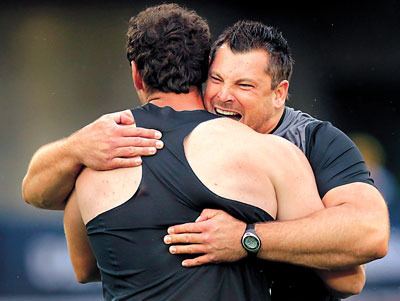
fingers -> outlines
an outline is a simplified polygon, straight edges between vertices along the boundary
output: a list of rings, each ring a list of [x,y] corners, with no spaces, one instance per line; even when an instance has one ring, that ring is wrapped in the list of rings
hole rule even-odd
[[[161,132],[158,131],[153,129],[148,129],[139,127],[129,126],[121,126],[120,128],[121,134],[122,136],[129,137],[138,137],[145,138],[160,139],[162,136]]]
[[[189,259],[185,260],[182,262],[182,266],[187,267],[193,267],[211,263],[213,263],[212,257],[206,254],[195,258],[193,259]]]
[[[203,223],[199,223],[188,223],[180,225],[173,226],[168,228],[168,234],[172,234],[187,233],[201,233],[203,230]]]
[[[128,146],[137,147],[153,147],[159,149],[163,148],[164,144],[161,140],[153,139],[138,137],[123,137],[118,141],[119,143],[119,147],[130,147]]]
[[[197,244],[190,244],[192,245],[176,246],[171,246],[169,247],[169,251],[170,253],[175,255],[180,254],[203,254],[207,252],[205,252],[205,248],[203,245]]]
[[[142,163],[142,161],[140,157],[135,157],[133,158],[113,158],[110,163],[110,164],[107,169],[125,168],[136,167],[141,165]]]
[[[130,147],[132,146],[128,147],[118,148],[114,153],[114,157],[123,159],[126,158],[132,158],[140,156],[146,156],[153,155],[156,153],[157,149],[154,147]]]
[[[164,147],[164,143],[160,140],[147,138],[137,137],[121,137],[118,141],[118,147],[113,152],[113,156],[116,158],[131,158],[139,156],[147,156],[154,155],[158,149],[162,149]],[[141,132],[139,130],[136,134]],[[147,130],[145,129],[139,129],[142,130]]]
[[[167,244],[196,244],[203,243],[204,240],[202,235],[200,234],[192,234],[184,233],[186,234],[182,234],[166,235],[164,238],[164,242]]]

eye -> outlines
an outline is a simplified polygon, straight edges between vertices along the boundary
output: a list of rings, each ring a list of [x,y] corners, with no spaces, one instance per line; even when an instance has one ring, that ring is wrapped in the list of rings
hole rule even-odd
[[[254,85],[251,84],[241,83],[239,85],[242,89],[246,89],[246,90],[254,88]]]
[[[209,76],[212,81],[218,83],[222,81],[220,78],[212,75]]]

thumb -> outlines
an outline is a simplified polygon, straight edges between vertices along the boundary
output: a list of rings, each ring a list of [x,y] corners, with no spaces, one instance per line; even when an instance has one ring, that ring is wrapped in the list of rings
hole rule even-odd
[[[131,125],[135,124],[135,121],[132,112],[130,110],[126,110],[121,113],[121,118],[120,123],[126,125]]]
[[[204,209],[201,213],[199,217],[194,221],[196,222],[200,222],[205,221],[214,217],[219,214],[220,210],[210,209]]]
[[[130,125],[135,124],[135,121],[132,113],[130,110],[127,110],[123,111],[117,112],[110,114],[110,116],[117,124],[126,125]]]

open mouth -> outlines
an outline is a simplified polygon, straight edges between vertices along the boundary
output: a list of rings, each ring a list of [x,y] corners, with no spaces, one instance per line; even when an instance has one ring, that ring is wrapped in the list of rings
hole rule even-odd
[[[242,118],[242,115],[236,112],[229,111],[223,110],[219,108],[215,108],[215,113],[220,116],[227,117],[231,118],[238,121]]]

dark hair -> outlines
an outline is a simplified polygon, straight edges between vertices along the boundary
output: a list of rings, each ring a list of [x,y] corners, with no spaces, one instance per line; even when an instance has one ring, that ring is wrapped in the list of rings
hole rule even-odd
[[[216,52],[223,44],[227,44],[234,53],[242,53],[257,49],[263,49],[269,54],[269,62],[266,71],[272,78],[272,90],[283,80],[290,80],[292,72],[294,61],[291,56],[290,50],[287,42],[280,32],[271,26],[268,26],[262,23],[254,21],[237,21],[234,25],[227,28],[218,38],[213,44],[210,56],[211,57],[210,64],[214,60]]]
[[[130,19],[127,35],[127,57],[130,62],[134,61],[143,80],[150,90],[179,93],[188,93],[190,86],[200,87],[207,77],[209,56],[211,45],[210,31],[207,22],[194,12],[175,4],[163,4],[148,8]]]

